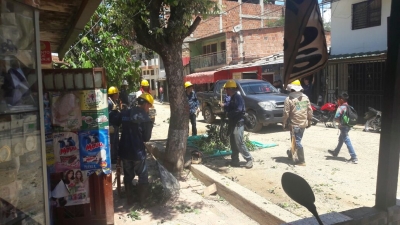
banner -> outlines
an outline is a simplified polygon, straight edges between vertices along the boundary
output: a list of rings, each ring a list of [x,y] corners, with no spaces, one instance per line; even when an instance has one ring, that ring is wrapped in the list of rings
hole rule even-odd
[[[328,58],[327,47],[323,26],[323,25],[317,0],[287,0],[286,5],[284,43],[284,69],[283,78],[285,86],[292,81],[312,74],[317,72],[325,66]]]
[[[90,202],[89,194],[88,171],[84,171],[73,169],[75,170],[66,170],[63,174],[63,178],[59,182],[55,188],[51,191],[51,195],[53,198],[53,205],[60,207],[74,205],[85,204]]]

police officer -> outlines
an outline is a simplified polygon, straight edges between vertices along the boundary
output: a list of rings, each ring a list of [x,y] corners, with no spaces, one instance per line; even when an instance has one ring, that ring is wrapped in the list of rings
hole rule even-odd
[[[116,87],[112,86],[108,89],[108,104],[109,118],[109,122],[110,142],[111,146],[110,150],[111,154],[111,160],[112,164],[115,164],[117,159],[118,153],[119,131],[119,127],[117,124],[116,119],[120,111],[119,102],[119,91]]]
[[[122,125],[121,139],[119,147],[119,155],[123,163],[124,178],[124,182],[128,205],[133,203],[133,186],[132,181],[136,174],[138,177],[138,193],[140,204],[144,204],[148,194],[148,171],[146,163],[146,154],[144,142],[148,142],[151,138],[153,123],[149,116],[149,110],[152,106],[154,102],[153,97],[148,93],[144,93],[137,98],[138,106],[132,108],[121,112],[117,123]]]
[[[239,151],[243,157],[246,161],[245,168],[253,168],[253,159],[246,146],[243,140],[244,128],[244,124],[245,106],[244,101],[241,95],[237,93],[237,83],[233,80],[228,80],[225,85],[226,93],[230,97],[230,101],[226,103],[220,103],[220,107],[224,107],[225,112],[227,112],[228,121],[228,131],[230,135],[230,144],[232,151],[231,160],[229,164],[233,167],[240,167],[239,158]]]

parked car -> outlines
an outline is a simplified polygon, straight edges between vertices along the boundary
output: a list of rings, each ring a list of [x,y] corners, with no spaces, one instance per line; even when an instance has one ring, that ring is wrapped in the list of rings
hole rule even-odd
[[[240,80],[235,80],[238,86],[238,93],[242,95],[245,103],[246,111],[251,122],[251,126],[246,126],[246,131],[257,132],[264,126],[271,124],[282,123],[284,101],[287,95],[279,92],[271,83],[262,80],[246,79],[242,79]],[[219,102],[226,96],[223,86],[227,80],[220,80],[215,83],[212,91],[206,92],[200,92],[196,94],[200,102],[200,107],[204,120],[208,123],[213,123],[216,117],[217,116],[221,117],[224,113],[223,109],[219,106]]]

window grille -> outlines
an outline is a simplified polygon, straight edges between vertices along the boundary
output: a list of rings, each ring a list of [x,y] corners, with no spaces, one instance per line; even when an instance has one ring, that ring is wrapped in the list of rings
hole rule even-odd
[[[352,5],[352,30],[361,29],[370,27],[379,26],[381,25],[381,9],[382,7],[381,0],[370,0],[366,1],[355,4]]]

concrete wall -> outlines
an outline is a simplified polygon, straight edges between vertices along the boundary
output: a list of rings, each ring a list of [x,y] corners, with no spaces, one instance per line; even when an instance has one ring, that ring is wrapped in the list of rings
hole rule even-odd
[[[357,30],[352,30],[352,5],[356,3],[362,2],[365,0],[343,0],[332,3],[332,16],[331,20],[332,42],[332,50],[331,55],[332,55],[367,52],[372,51],[382,51],[387,49],[387,18],[390,14],[391,0],[382,0],[381,21],[381,25]]]

